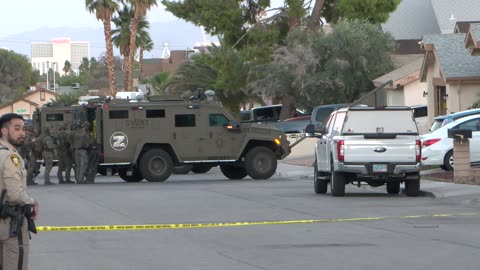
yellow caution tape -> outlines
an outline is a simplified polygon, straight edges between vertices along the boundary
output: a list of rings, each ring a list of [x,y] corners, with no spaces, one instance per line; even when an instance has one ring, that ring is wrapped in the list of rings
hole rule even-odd
[[[239,222],[202,223],[170,224],[155,224],[133,225],[105,225],[83,226],[37,226],[37,231],[42,232],[75,231],[124,231],[147,230],[178,229],[210,228],[219,227],[253,226],[262,225],[278,225],[297,224],[320,223],[352,222],[357,221],[374,221],[392,219],[406,219],[429,218],[451,217],[466,216],[478,216],[480,213],[462,213],[458,214],[440,214],[420,215],[416,215],[392,217],[375,217],[353,218],[327,219],[297,220],[273,221],[261,221]]]

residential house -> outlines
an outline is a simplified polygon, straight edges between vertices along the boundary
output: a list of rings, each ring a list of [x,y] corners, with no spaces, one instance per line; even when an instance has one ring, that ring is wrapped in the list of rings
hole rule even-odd
[[[428,108],[429,120],[431,121],[434,116],[453,113],[467,109],[480,99],[480,57],[473,55],[478,52],[478,48],[477,44],[479,25],[475,23],[469,34],[459,33],[439,35],[425,35],[421,44],[425,51],[425,55],[420,74],[420,80],[427,83]]]
[[[448,34],[465,32],[470,22],[474,22],[479,20],[480,1],[474,0],[458,0],[454,2],[447,0],[402,0],[396,10],[390,14],[389,20],[381,26],[383,30],[392,34],[395,39],[397,47],[392,59],[397,69],[391,72],[373,80],[376,87],[390,79],[394,81],[393,86],[386,86],[385,97],[386,105],[429,105],[429,121],[432,121],[433,117],[443,113],[448,113],[447,108],[441,109],[432,107],[431,101],[432,95],[429,96],[427,81],[420,80],[421,70],[424,63],[424,47],[420,45],[424,36]]]
[[[159,58],[143,59],[142,66],[142,77],[148,77],[156,74],[162,72],[174,72],[182,63],[186,62],[189,52],[188,50],[172,50],[168,58]]]
[[[8,113],[16,113],[22,115],[26,119],[31,119],[34,111],[38,108],[42,107],[45,104],[54,100],[57,94],[53,91],[42,89],[31,91],[25,93],[23,97],[9,103],[0,106],[0,115]]]

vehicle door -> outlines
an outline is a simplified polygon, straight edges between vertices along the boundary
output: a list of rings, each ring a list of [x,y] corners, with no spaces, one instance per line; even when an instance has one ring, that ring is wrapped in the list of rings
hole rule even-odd
[[[453,128],[456,129],[463,129],[472,130],[472,138],[471,138],[469,143],[470,147],[470,161],[475,164],[480,163],[480,118],[476,118],[465,122],[458,125]]]
[[[231,119],[221,111],[210,111],[206,110],[201,112],[200,120],[202,126],[209,127],[202,130],[204,131],[206,140],[199,145],[199,150],[207,156],[209,160],[236,160],[239,154],[245,134],[242,130],[234,130],[226,129]]]
[[[129,109],[122,107],[112,107],[102,110],[103,125],[99,126],[102,130],[99,130],[103,136],[103,155],[105,163],[128,163],[133,162],[133,154],[135,150],[135,145],[131,141],[132,139],[127,125],[132,117]],[[78,130],[73,131],[78,133]]]
[[[205,127],[199,124],[199,105],[193,105],[187,110],[170,110],[171,115],[169,118],[171,119],[173,128],[171,131],[173,146],[176,153],[181,161],[197,161],[205,159],[205,153],[199,151],[200,144],[206,139],[204,132]]]
[[[318,170],[326,172],[330,171],[330,165],[329,161],[330,157],[329,153],[329,149],[327,145],[328,138],[332,131],[333,123],[335,119],[336,115],[336,113],[332,113],[328,119],[325,126],[323,126],[319,128],[322,133],[321,138],[317,139],[317,158]]]

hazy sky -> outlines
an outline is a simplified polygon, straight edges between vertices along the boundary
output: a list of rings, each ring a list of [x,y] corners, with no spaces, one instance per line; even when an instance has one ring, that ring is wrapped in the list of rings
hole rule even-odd
[[[85,0],[21,0],[7,1],[1,0],[2,12],[0,19],[0,37],[37,29],[43,27],[60,27],[64,26],[73,27],[103,27],[101,22],[97,21],[95,15],[88,12],[85,7]],[[151,22],[164,21],[170,21],[178,19],[170,13],[165,11],[162,5],[154,8],[148,13],[148,17]]]
[[[2,14],[0,17],[0,37],[4,37],[10,35],[33,30],[44,27],[60,27],[64,26],[71,27],[102,27],[101,22],[97,21],[94,15],[89,13],[85,8],[85,0],[6,0],[1,0]],[[158,6],[149,11],[147,17],[152,22],[166,21],[179,20],[170,13],[165,11],[163,5]],[[272,0],[272,6],[277,6],[284,2],[284,0]]]

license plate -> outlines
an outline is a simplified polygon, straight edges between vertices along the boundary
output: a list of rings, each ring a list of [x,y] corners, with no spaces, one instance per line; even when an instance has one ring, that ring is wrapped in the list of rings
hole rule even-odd
[[[387,165],[385,164],[373,164],[373,172],[387,172]]]

